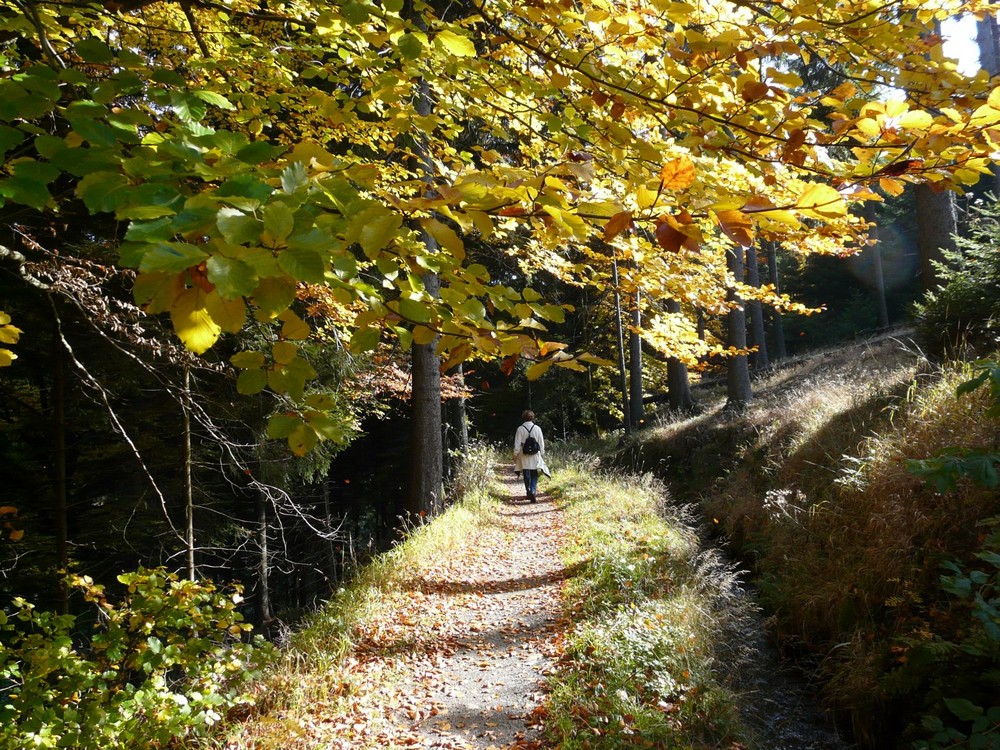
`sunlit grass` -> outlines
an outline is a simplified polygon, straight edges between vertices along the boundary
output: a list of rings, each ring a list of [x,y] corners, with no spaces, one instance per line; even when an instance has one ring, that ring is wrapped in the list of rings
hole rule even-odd
[[[549,680],[552,687],[549,733],[558,747],[566,750],[632,747],[726,747],[742,733],[731,696],[717,683],[715,657],[741,612],[726,597],[732,586],[732,573],[720,564],[707,565],[696,535],[686,520],[663,506],[664,488],[648,477],[601,477],[588,468],[576,469],[570,463],[558,470],[556,494],[565,503],[570,541],[564,551],[567,565],[580,570],[566,588],[566,606],[573,623],[559,671]]]

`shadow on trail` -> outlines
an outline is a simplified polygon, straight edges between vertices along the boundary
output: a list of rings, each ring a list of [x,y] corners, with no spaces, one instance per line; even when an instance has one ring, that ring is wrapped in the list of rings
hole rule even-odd
[[[478,593],[488,596],[529,590],[557,584],[570,579],[578,575],[586,563],[582,561],[549,573],[505,579],[465,581],[422,580],[409,582],[403,585],[404,590],[421,592],[428,595],[435,593],[453,595],[469,593]]]

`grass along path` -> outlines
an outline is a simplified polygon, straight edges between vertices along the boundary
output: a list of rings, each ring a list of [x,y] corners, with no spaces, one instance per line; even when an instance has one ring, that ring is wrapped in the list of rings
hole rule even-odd
[[[297,636],[261,692],[265,697],[262,714],[233,729],[225,745],[229,750],[345,750],[423,748],[462,750],[592,750],[626,748],[742,748],[733,699],[717,684],[715,659],[733,615],[725,606],[729,575],[700,551],[695,533],[681,519],[665,516],[662,487],[646,479],[601,477],[585,466],[589,459],[575,455],[533,504],[525,503],[518,479],[493,479],[375,562]],[[498,475],[483,457],[477,458],[479,483]]]

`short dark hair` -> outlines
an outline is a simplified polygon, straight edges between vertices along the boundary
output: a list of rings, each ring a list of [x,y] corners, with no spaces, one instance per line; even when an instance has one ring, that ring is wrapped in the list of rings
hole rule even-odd
[[[522,414],[522,421],[532,421],[535,419],[535,415],[533,411],[529,409],[530,410],[525,410]]]

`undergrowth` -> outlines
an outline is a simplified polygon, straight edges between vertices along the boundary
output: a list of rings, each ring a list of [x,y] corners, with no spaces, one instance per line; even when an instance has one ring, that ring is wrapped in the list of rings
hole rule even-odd
[[[685,494],[702,497],[706,515],[753,568],[780,643],[821,681],[827,702],[838,710],[843,730],[863,748],[907,747],[931,731],[921,717],[943,694],[947,681],[914,666],[914,659],[925,663],[934,643],[942,644],[932,661],[937,673],[963,669],[963,658],[942,656],[949,644],[964,643],[969,608],[941,587],[942,564],[950,560],[962,566],[971,561],[986,536],[980,522],[1000,513],[997,491],[960,478],[952,492],[941,493],[907,469],[916,461],[937,455],[971,455],[998,447],[997,422],[987,418],[987,394],[974,392],[956,400],[955,388],[971,375],[962,364],[936,371],[899,345],[883,344],[796,365],[759,384],[757,401],[742,420],[724,422],[711,416],[662,428],[634,450],[649,461],[667,455],[666,469],[691,460],[702,474],[666,472]],[[716,477],[709,476],[705,467],[715,451]]]
[[[673,748],[736,747],[743,732],[732,697],[719,683],[716,673],[719,643],[724,643],[744,613],[733,597],[732,572],[711,555],[705,557],[689,521],[678,511],[668,511],[663,504],[665,488],[650,477],[599,476],[582,455],[559,463],[553,495],[565,503],[570,542],[564,554],[568,566],[579,566],[582,572],[568,583],[566,605],[572,625],[558,672],[549,679],[552,688],[548,730],[555,745],[566,750],[608,750],[624,747]]]

